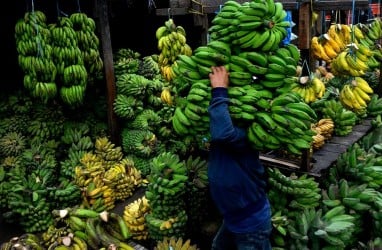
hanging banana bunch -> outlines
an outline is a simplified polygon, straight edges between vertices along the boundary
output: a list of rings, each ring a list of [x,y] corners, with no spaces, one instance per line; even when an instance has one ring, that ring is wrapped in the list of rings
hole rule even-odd
[[[95,22],[92,18],[88,17],[85,13],[78,12],[70,15],[70,19],[71,21],[77,37],[78,46],[81,51],[84,62],[85,67],[90,75],[99,74],[103,68],[103,62],[100,56],[99,47],[99,40],[95,32],[96,27]]]
[[[291,90],[298,93],[307,104],[311,103],[319,99],[324,95],[326,88],[326,86],[324,82],[318,77],[314,74],[309,75],[311,76],[305,76],[299,77],[299,81],[296,81],[293,86]]]
[[[160,52],[158,59],[158,63],[160,67],[162,75],[167,81],[171,81],[175,76],[172,67],[178,56],[179,55],[185,55],[192,56],[192,50],[190,46],[186,42],[186,32],[184,28],[179,25],[175,25],[173,19],[169,18],[164,25],[159,27],[156,31],[156,37],[158,41],[158,48]]]
[[[26,12],[23,18],[18,20],[15,26],[15,34],[16,46],[18,54],[18,61],[19,65],[25,74],[24,77],[24,86],[31,94],[31,95],[40,99],[45,102],[55,97],[57,92],[57,87],[55,82],[56,72],[56,67],[52,60],[52,47],[49,45],[50,33],[46,23],[46,17],[43,12],[36,10],[37,11]]]
[[[84,60],[82,56],[82,52],[78,46],[77,35],[73,28],[73,24],[70,18],[62,16],[58,18],[57,23],[51,24],[50,28],[52,36],[52,40],[51,41],[53,49],[53,60],[57,68],[58,80],[60,83],[60,94],[62,101],[70,106],[77,106],[83,103],[88,77],[88,73],[84,64]]]

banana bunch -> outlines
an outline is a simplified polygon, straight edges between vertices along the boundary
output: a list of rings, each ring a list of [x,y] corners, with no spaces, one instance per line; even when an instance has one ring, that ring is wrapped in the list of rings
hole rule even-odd
[[[309,75],[311,76],[302,76],[298,77],[298,81],[296,81],[292,84],[291,91],[293,91],[297,93],[302,97],[305,102],[309,104],[318,100],[323,97],[324,93],[325,93],[326,87],[325,83],[318,77],[314,74]]]
[[[1,250],[22,249],[44,249],[40,238],[37,234],[27,233],[25,233],[18,237],[14,237],[8,241],[1,244],[0,243],[0,248]]]
[[[353,222],[355,217],[346,213],[344,206],[338,206],[324,212],[321,208],[316,211],[313,209],[308,209],[297,215],[293,223],[289,224],[288,230],[292,239],[291,245],[299,249],[305,248],[309,245],[314,244],[314,248],[321,249],[332,247],[346,248],[352,244],[352,239],[356,225]]]
[[[287,15],[282,3],[271,0],[265,1],[251,1],[241,4],[235,1],[226,1],[220,11],[212,20],[212,25],[209,29],[211,40],[219,40],[230,43],[244,49],[254,49],[266,52],[277,50],[281,42],[287,35],[287,30],[290,26],[290,22],[284,20]]]
[[[358,33],[360,37],[358,41],[362,43],[365,45],[371,47],[369,48],[374,48],[375,45],[378,40],[382,38],[382,31],[381,33],[382,27],[382,21],[380,17],[375,17],[370,23],[366,24],[359,23],[355,25]],[[362,33],[362,35],[359,34]]]
[[[326,207],[330,209],[339,206],[343,206],[349,211],[353,210],[362,213],[370,210],[372,207],[377,196],[379,192],[373,188],[370,188],[363,184],[357,185],[353,184],[349,184],[346,179],[340,179],[337,184],[331,184],[328,189],[323,191],[323,203]]]
[[[303,101],[297,93],[293,92],[289,92],[275,97],[270,103],[269,111],[258,111],[254,113],[255,118],[247,130],[249,140],[257,150],[272,149],[280,149],[285,148],[291,153],[300,156],[303,150],[311,148],[312,136],[316,133],[311,130],[311,123],[317,119],[317,115],[311,107]]]
[[[331,65],[331,72],[337,76],[342,75],[359,76],[363,76],[369,69],[369,60],[374,53],[367,47],[363,45],[354,45],[340,52],[336,58],[332,60]]]
[[[151,209],[149,213],[145,216],[149,234],[149,238],[159,240],[163,239],[163,237],[169,237],[173,236],[182,237],[185,233],[185,228],[187,221],[187,214],[185,210],[185,202],[180,198],[186,192],[186,183],[188,179],[185,162],[180,160],[178,155],[168,152],[163,152],[152,159],[152,164],[151,171],[147,178],[149,182],[145,194],[145,196]]]
[[[272,210],[272,217],[271,219],[274,230],[272,231],[271,240],[271,244],[272,246],[278,248],[276,247],[282,248],[286,247],[287,243],[287,238],[286,240],[287,234],[287,227],[289,223],[288,217],[287,215],[283,215],[281,210],[274,210],[276,209]]]
[[[146,224],[148,228],[149,234],[149,238],[157,241],[161,241],[166,237],[170,237],[181,238],[185,237],[186,226],[188,217],[185,210],[180,210],[171,217],[167,219],[160,219],[150,212],[145,216]]]
[[[184,28],[179,25],[175,25],[174,21],[171,18],[166,21],[164,25],[160,26],[156,31],[156,38],[158,41],[158,48],[160,52],[158,59],[158,63],[160,67],[162,75],[166,81],[171,81],[175,76],[175,75],[172,69],[172,65],[177,59],[178,55],[191,55],[192,51],[191,47],[187,43],[186,36],[186,32]]]
[[[174,100],[172,99],[174,99],[171,93],[171,90],[167,87],[165,87],[161,92],[160,97],[163,103],[164,103],[171,106],[172,105],[174,104]]]
[[[40,99],[45,102],[54,98],[57,93],[57,86],[55,82],[57,70],[52,57],[53,49],[50,43],[51,36],[50,31],[46,22],[47,19],[43,11],[38,11],[26,12],[23,18],[17,21],[15,27],[15,37],[18,56],[18,62],[20,67],[25,74],[23,82],[25,88],[30,92],[32,96]]]
[[[334,123],[334,134],[338,136],[345,136],[351,133],[353,129],[354,126],[358,120],[356,113],[350,110],[344,108],[344,106],[339,101],[332,99],[326,101],[322,110],[323,116],[323,118],[330,118]]]
[[[349,25],[343,24],[331,24],[327,32],[320,36],[313,36],[311,40],[311,50],[314,57],[319,60],[323,60],[329,63],[337,57],[339,53],[346,49],[347,45],[351,43],[351,29]]]
[[[330,118],[321,118],[317,123],[313,124],[312,123],[312,128],[316,133],[317,134],[312,137],[314,138],[313,145],[313,149],[317,149],[322,147],[326,140],[329,140],[332,136],[334,132],[334,123],[332,119]]]
[[[370,100],[367,107],[367,114],[371,116],[375,117],[382,114],[382,98],[380,98],[378,94],[375,93],[371,95]]]
[[[76,32],[73,27],[73,24],[70,17],[59,17],[56,23],[51,24],[49,28],[51,33],[52,55],[53,60],[57,68],[57,79],[62,86],[60,89],[60,95],[63,102],[74,107],[83,103],[87,83],[89,74],[85,66],[81,50],[78,45],[78,41]]]
[[[345,84],[340,91],[339,99],[345,108],[352,110],[358,113],[358,111],[366,109],[371,99],[371,95],[372,95],[374,91],[369,85],[367,81],[360,77],[355,77],[352,79],[350,84]]]
[[[174,65],[173,69],[176,76],[187,79],[189,81],[199,80],[203,79],[208,78],[208,75],[211,71],[211,67],[214,66],[228,65],[230,61],[231,55],[231,51],[230,44],[220,41],[211,41],[206,45],[200,46],[194,50],[192,55],[179,55]]]
[[[197,245],[191,245],[191,241],[192,240],[188,239],[185,241],[183,241],[183,238],[179,238],[171,237],[170,238],[166,237],[162,240],[157,242],[157,244],[154,248],[154,250],[165,250],[169,249],[178,250],[196,250],[198,249]]]
[[[93,210],[84,208],[75,207],[58,211],[56,211],[59,217],[67,223],[68,227],[72,233],[58,240],[51,245],[51,247],[57,247],[63,245],[67,246],[71,249],[99,249],[102,247],[109,247],[113,245],[119,249],[126,249],[130,250],[133,248],[126,243],[131,237],[127,224],[121,215],[113,212],[103,212],[99,213]],[[81,248],[74,248],[79,246]]]
[[[125,206],[123,213],[123,218],[126,222],[133,239],[138,240],[146,240],[148,237],[148,232],[145,219],[145,215],[150,211],[150,207],[148,203],[148,201],[144,195],[143,197],[137,199]]]
[[[335,59],[340,52],[344,49],[334,38],[330,37],[331,36],[327,33],[323,35],[318,37],[317,36],[313,36],[311,40],[311,50],[313,55],[315,59],[320,60],[324,60],[324,61],[329,63],[334,59]]]
[[[289,204],[281,210],[283,211],[288,209],[293,210],[301,210],[318,207],[320,205],[321,195],[321,190],[318,183],[315,179],[311,177],[307,177],[306,175],[297,176],[294,174],[287,176],[281,172],[278,168],[268,168],[268,174],[269,176],[268,181],[271,188],[277,190],[276,193],[278,192],[279,196],[289,196]],[[293,214],[289,212],[290,216]],[[277,201],[274,202],[277,204]]]
[[[74,29],[77,36],[77,40],[78,46],[81,51],[85,67],[87,72],[91,75],[99,74],[103,68],[103,62],[100,55],[99,46],[99,39],[95,32],[96,26],[94,19],[93,19],[82,12],[78,12],[76,13],[72,13],[69,17],[73,25],[73,29]]]
[[[382,182],[382,175],[379,171],[378,162],[379,157],[375,157],[375,154],[370,154],[358,143],[356,143],[351,145],[346,152],[340,155],[335,166],[333,168],[330,173],[331,177],[345,176],[346,174],[350,178],[354,178],[358,180],[357,183],[367,185],[367,187],[378,189]],[[371,136],[375,136],[375,133],[371,133],[364,138],[363,139],[363,143],[366,144],[365,140],[372,140]],[[338,181],[337,179],[334,180]]]
[[[201,133],[207,133],[209,130],[209,118],[207,110],[208,104],[210,97],[210,90],[209,81],[205,80],[202,80],[193,82],[188,95],[184,98],[183,105],[178,104],[175,108],[171,121],[175,132],[180,135],[187,135]],[[177,99],[177,102],[180,103],[180,99]]]
[[[279,48],[272,53],[267,56],[267,61],[268,63],[266,67],[267,69],[266,73],[260,78],[259,83],[265,88],[275,90],[279,93],[287,92],[290,88],[290,83],[294,78],[297,74],[297,69],[298,63],[300,59],[300,53],[298,49],[295,45],[290,44],[283,47]],[[256,76],[262,75],[255,71],[250,71]],[[258,60],[254,61],[258,63]]]

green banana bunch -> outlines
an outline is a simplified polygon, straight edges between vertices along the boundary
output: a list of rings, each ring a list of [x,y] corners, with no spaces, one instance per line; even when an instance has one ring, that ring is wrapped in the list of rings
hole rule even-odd
[[[15,29],[16,46],[18,54],[18,62],[20,67],[23,71],[25,73],[23,83],[25,88],[30,92],[32,96],[38,98],[44,102],[53,99],[57,93],[57,87],[55,81],[57,70],[52,57],[53,49],[49,41],[50,32],[46,22],[46,15],[41,11],[35,11],[31,12],[26,12],[24,18],[20,19],[16,22]]]
[[[172,66],[177,59],[178,55],[184,55],[191,56],[192,52],[191,47],[187,44],[186,33],[185,29],[179,25],[175,25],[174,20],[171,18],[164,22],[166,23],[158,28],[157,29],[155,35],[158,41],[158,48],[160,52],[158,59],[158,64],[160,67],[162,75],[166,81],[171,81],[175,76],[173,71]]]
[[[340,136],[345,136],[352,132],[354,126],[358,120],[357,115],[352,111],[345,109],[340,102],[333,99],[329,100],[326,101],[325,106],[322,111],[323,115],[323,117],[329,118],[333,120],[335,126],[334,129],[334,134]]]

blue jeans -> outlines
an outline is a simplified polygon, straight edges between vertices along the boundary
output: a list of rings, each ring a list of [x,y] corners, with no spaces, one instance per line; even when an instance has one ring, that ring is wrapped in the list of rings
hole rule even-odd
[[[272,227],[271,223],[261,226],[257,231],[249,233],[235,233],[231,232],[227,229],[223,223],[217,233],[212,243],[212,250],[271,250],[272,248],[270,242],[271,233],[272,231]]]

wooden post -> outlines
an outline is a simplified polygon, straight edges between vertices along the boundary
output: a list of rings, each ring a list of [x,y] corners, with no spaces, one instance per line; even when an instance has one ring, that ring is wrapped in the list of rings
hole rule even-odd
[[[114,71],[113,56],[112,51],[110,31],[107,0],[96,0],[96,12],[99,18],[99,24],[103,56],[104,67],[106,83],[106,94],[108,111],[107,116],[110,138],[113,143],[120,145],[120,140],[117,119],[117,117],[113,109],[113,104],[116,96],[116,92]]]

